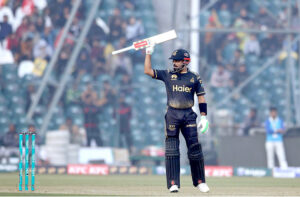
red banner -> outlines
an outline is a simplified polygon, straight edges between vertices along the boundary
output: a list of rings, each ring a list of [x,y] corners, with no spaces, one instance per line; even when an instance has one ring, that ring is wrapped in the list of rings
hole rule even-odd
[[[108,175],[109,173],[109,168],[107,165],[103,164],[69,164],[67,169],[67,173],[69,174],[86,175]]]
[[[0,7],[5,6],[7,0],[0,0]]]
[[[34,9],[34,5],[33,0],[24,0],[22,4],[22,11],[27,15],[31,15],[33,13]]]
[[[233,167],[231,166],[205,166],[205,172],[206,176],[219,177],[232,177],[233,175]]]

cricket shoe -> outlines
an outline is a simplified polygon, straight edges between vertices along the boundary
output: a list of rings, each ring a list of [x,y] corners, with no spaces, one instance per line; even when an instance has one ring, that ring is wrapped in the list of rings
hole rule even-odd
[[[197,186],[198,188],[201,192],[205,193],[209,192],[210,189],[209,188],[207,184],[206,183],[202,183]]]
[[[172,185],[169,190],[170,190],[171,193],[175,193],[179,191],[179,190],[177,185]]]

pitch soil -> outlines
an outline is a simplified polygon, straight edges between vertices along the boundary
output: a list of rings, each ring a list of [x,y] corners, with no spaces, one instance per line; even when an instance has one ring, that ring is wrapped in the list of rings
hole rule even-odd
[[[300,196],[300,178],[296,179],[255,178],[245,177],[219,178],[206,178],[211,191],[207,194],[202,193],[192,186],[191,176],[181,176],[181,187],[179,193],[171,193],[166,189],[165,176],[141,175],[111,175],[107,176],[65,175],[36,175],[36,191],[18,191],[18,173],[0,173],[0,196]]]

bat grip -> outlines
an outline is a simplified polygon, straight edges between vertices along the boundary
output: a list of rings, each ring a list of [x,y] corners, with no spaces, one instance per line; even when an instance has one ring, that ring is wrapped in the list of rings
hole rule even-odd
[[[135,48],[132,46],[131,46],[118,50],[112,52],[112,55],[114,55],[130,50]]]

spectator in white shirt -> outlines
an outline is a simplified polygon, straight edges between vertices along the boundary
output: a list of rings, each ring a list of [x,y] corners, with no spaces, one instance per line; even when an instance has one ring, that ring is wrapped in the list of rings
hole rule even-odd
[[[244,48],[244,54],[246,55],[250,54],[254,54],[258,56],[259,56],[261,51],[260,50],[260,45],[255,35],[253,34],[251,35],[250,36],[247,40],[246,40]]]
[[[221,87],[229,87],[232,82],[231,83],[230,76],[230,72],[229,72],[226,70],[225,70],[224,66],[220,65],[218,65],[217,68],[212,74],[210,82],[211,86],[216,88]]]

